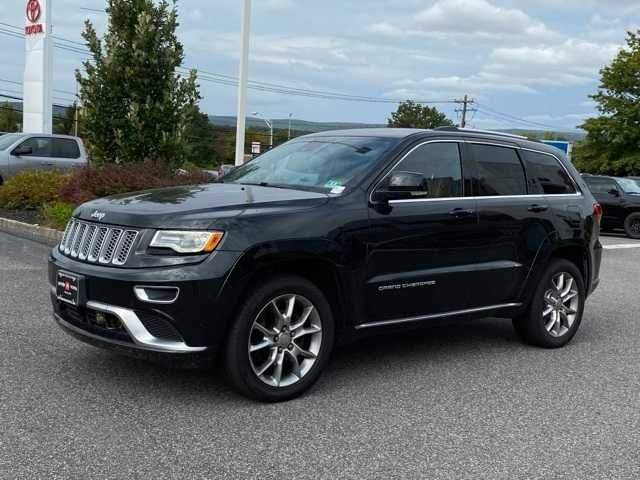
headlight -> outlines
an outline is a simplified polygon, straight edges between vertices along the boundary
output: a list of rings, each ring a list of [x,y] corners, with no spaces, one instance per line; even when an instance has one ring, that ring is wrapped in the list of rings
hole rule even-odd
[[[158,231],[154,236],[150,244],[150,247],[171,249],[180,254],[212,252],[222,240],[224,233],[219,231]]]

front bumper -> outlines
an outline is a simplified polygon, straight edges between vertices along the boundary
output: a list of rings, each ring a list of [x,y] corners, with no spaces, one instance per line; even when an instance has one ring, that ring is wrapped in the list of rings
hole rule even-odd
[[[193,353],[206,351],[207,347],[190,347],[179,336],[175,335],[171,338],[159,338],[151,333],[134,310],[91,301],[86,304],[85,310],[111,315],[119,321],[120,328],[104,329],[107,335],[101,335],[79,325],[75,322],[64,320],[62,313],[54,313],[55,320],[64,328],[77,334],[92,338],[94,340],[100,340],[112,343],[125,348],[134,348],[161,353]],[[130,341],[115,337],[110,338],[107,334],[120,331],[121,335],[126,334]],[[56,303],[55,292],[52,291],[52,301]],[[94,326],[94,331],[100,327]]]
[[[50,293],[56,322],[67,332],[88,343],[114,347],[120,350],[159,354],[169,354],[173,357],[189,354],[216,353],[224,336],[229,315],[226,299],[221,297],[225,281],[239,255],[232,252],[219,252],[200,264],[148,269],[121,269],[88,264],[67,258],[54,249],[49,260],[49,273]],[[70,305],[56,298],[57,273],[61,270],[83,277],[83,297],[85,301],[79,306]],[[142,285],[153,288],[172,288],[180,293],[174,300],[169,302],[152,302],[136,293],[136,287]]]

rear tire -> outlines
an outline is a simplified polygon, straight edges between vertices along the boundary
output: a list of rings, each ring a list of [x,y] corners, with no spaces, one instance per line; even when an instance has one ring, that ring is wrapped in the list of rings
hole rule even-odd
[[[632,213],[626,217],[624,224],[624,229],[627,236],[633,239],[640,239],[640,213]]]
[[[230,330],[224,357],[224,369],[230,385],[241,394],[253,399],[266,402],[277,402],[289,400],[302,394],[316,382],[328,362],[334,343],[334,323],[331,307],[322,293],[315,285],[303,278],[294,276],[282,276],[270,279],[250,293]]]
[[[575,335],[581,323],[586,296],[584,283],[581,272],[572,262],[562,259],[556,259],[550,263],[535,291],[534,296],[527,313],[513,320],[514,327],[519,336],[526,342],[544,348],[559,348],[567,344]]]

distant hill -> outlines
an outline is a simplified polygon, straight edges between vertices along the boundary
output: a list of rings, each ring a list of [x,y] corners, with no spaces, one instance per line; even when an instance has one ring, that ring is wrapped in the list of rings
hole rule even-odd
[[[332,130],[339,130],[359,128],[381,128],[386,125],[380,124],[352,123],[344,122],[316,122],[292,119],[291,123],[293,131],[301,131],[311,133]],[[209,115],[209,119],[212,124],[222,127],[236,127],[236,116],[217,116]],[[260,118],[252,117],[247,117],[247,128],[263,129],[266,128],[264,120]],[[274,129],[288,129],[290,119],[273,119]]]
[[[537,130],[509,129],[507,130],[496,130],[502,132],[515,134],[529,137],[530,138],[542,139],[550,131]],[[582,141],[586,138],[586,133],[582,131],[553,131],[554,134],[559,137],[564,137],[568,141],[573,143]]]
[[[292,130],[300,132],[313,133],[324,131],[365,128],[385,128],[385,124],[339,122],[316,122],[292,119]],[[234,128],[236,125],[236,116],[219,116],[209,115],[209,119],[211,123],[219,127]],[[521,135],[533,138],[541,138],[548,132],[540,130],[506,129],[497,131]],[[574,132],[552,132],[559,136],[566,138],[572,142],[582,141],[585,136],[585,132],[573,131]],[[266,128],[265,122],[261,118],[247,117],[247,127],[254,129],[262,129]],[[289,119],[274,119],[273,122],[275,130],[288,128]]]

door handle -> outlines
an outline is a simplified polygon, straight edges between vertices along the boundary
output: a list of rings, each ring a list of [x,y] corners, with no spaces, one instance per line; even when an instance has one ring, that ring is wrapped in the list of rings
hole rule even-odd
[[[475,215],[475,211],[471,209],[469,209],[455,208],[449,212],[450,215],[455,217],[458,218],[462,218],[469,217]]]
[[[539,213],[544,212],[548,210],[548,205],[533,204],[528,207],[528,212]]]

